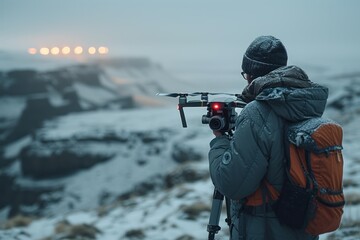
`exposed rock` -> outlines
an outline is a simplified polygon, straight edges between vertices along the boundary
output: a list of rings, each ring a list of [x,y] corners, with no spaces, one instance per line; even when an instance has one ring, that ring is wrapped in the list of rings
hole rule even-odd
[[[15,177],[5,174],[1,174],[0,172],[0,191],[1,195],[0,200],[0,209],[11,203],[13,199],[14,183]]]
[[[40,76],[38,72],[33,70],[13,70],[15,71],[10,71],[4,74],[5,76],[2,77],[0,85],[0,95],[15,95],[15,96],[46,92],[46,86]]]
[[[349,81],[349,85],[348,86],[344,88],[344,92],[339,96],[335,99],[330,102],[329,102],[327,106],[341,111],[344,112],[351,112],[355,110],[356,111],[360,112],[359,104],[360,102],[360,86],[358,83],[360,79],[359,75],[358,78],[351,81]]]
[[[67,93],[67,98],[72,101],[68,101],[66,105],[58,107],[53,106],[49,101],[48,97],[33,98],[29,98],[27,101],[26,106],[21,116],[13,130],[7,137],[6,142],[10,142],[20,138],[30,133],[41,126],[44,120],[50,119],[50,118],[66,114],[66,113],[82,111],[80,106],[75,91],[72,97],[70,93]]]
[[[49,238],[52,239],[96,239],[97,234],[102,233],[99,229],[92,225],[88,224],[72,224],[65,220],[58,223],[57,224],[55,228],[56,236],[53,237],[55,238]]]
[[[207,213],[211,211],[211,207],[209,205],[202,202],[196,202],[193,204],[184,206],[183,205],[181,210],[185,213],[187,219],[194,220],[196,220],[202,212],[207,212]]]
[[[162,177],[159,175],[155,176],[154,176],[151,181],[148,181],[137,184],[133,189],[127,192],[122,194],[117,198],[118,200],[122,201],[130,199],[134,197],[143,196],[147,194],[156,189],[160,188],[164,186],[164,182]]]
[[[137,185],[131,190],[119,196],[118,200],[122,201],[130,199],[134,197],[143,196],[149,193],[158,189],[165,189],[163,188],[169,189],[184,183],[193,182],[204,179],[208,179],[209,175],[208,171],[201,171],[194,168],[181,166],[175,170],[163,176],[159,175],[152,177],[150,181],[143,182]]]
[[[186,144],[182,143],[175,143],[172,149],[172,157],[176,163],[181,163],[196,161],[200,161],[202,158],[202,154],[198,152],[192,147]]]
[[[130,239],[144,239],[146,235],[145,236],[144,230],[140,229],[134,229],[127,231],[124,235],[125,238]]]
[[[48,150],[54,149],[48,154],[43,154],[42,152],[31,149],[31,146],[24,149],[21,153],[21,166],[23,174],[37,178],[54,177],[60,176],[66,174],[72,173],[77,170],[82,169],[88,168],[98,163],[103,162],[111,158],[113,155],[101,154],[103,153],[95,154],[78,152],[70,149],[67,151],[65,146],[62,150],[59,145],[55,146],[47,145],[50,149]]]
[[[17,215],[7,220],[4,225],[4,228],[7,229],[18,227],[25,227],[29,225],[33,220],[33,218],[26,216],[21,215]]]
[[[18,184],[14,184],[8,197],[10,202],[7,204],[11,207],[8,216],[8,217],[12,217],[17,215],[32,216],[41,216],[41,209],[44,209],[49,204],[57,202],[61,200],[61,196],[56,194],[52,195],[50,194],[57,192],[62,191],[62,186],[45,186],[41,187],[19,186]],[[44,194],[48,194],[48,197],[44,198]]]
[[[168,136],[172,134],[174,134],[168,129],[161,129],[157,131],[146,131],[133,133],[144,143],[147,144],[155,142],[162,142],[166,141]]]
[[[208,178],[210,176],[209,175],[208,171],[201,171],[194,168],[188,167],[180,167],[174,171],[169,174],[165,176],[165,185],[167,188],[171,188],[177,185],[188,182],[194,182],[199,180]]]
[[[194,240],[196,239],[192,236],[187,234],[183,235],[179,236],[181,237],[176,238],[176,240]]]

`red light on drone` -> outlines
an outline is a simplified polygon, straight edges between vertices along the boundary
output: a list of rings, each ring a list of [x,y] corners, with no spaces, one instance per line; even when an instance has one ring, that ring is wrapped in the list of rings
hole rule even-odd
[[[212,109],[215,110],[219,110],[221,107],[219,103],[213,103],[212,105]]]

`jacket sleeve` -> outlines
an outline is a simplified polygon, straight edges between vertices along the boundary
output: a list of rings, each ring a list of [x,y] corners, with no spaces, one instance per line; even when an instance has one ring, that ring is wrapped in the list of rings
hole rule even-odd
[[[237,120],[236,129],[231,141],[225,136],[217,137],[210,142],[209,162],[210,170],[210,175],[214,185],[222,194],[232,199],[241,199],[253,193],[259,186],[266,172],[269,157],[271,133],[266,125],[268,113],[260,111],[251,104],[244,108]]]

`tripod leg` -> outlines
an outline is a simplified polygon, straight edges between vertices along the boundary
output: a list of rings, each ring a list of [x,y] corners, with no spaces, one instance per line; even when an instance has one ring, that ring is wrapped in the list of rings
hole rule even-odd
[[[224,199],[224,197],[220,192],[215,189],[214,191],[212,205],[210,216],[209,223],[207,227],[207,231],[209,232],[209,236],[208,239],[210,240],[214,240],[215,234],[219,233],[217,232],[222,228],[219,226],[219,222],[222,208],[222,203]]]

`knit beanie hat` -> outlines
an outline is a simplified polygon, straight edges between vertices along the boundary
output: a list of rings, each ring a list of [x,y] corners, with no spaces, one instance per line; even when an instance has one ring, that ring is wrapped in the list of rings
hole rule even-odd
[[[284,46],[279,39],[272,36],[260,36],[255,39],[250,45],[247,49],[243,57],[242,68],[244,72],[253,76],[253,77],[257,77],[265,75],[270,72],[282,66],[287,66],[287,54],[286,50]]]

